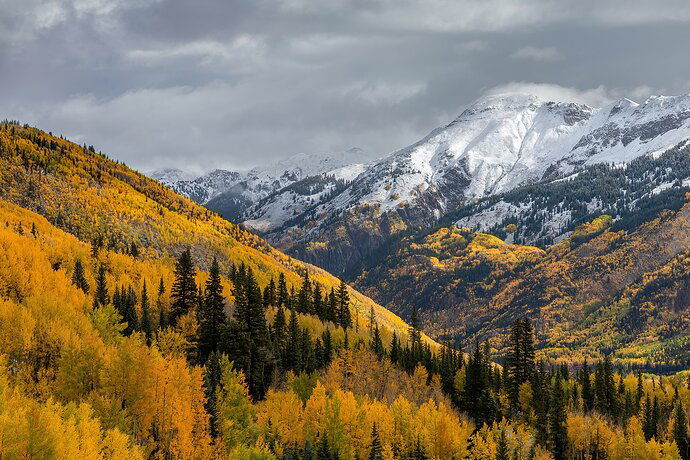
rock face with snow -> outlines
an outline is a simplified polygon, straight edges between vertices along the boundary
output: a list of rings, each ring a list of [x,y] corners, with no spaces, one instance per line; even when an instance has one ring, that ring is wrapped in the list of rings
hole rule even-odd
[[[590,165],[606,163],[624,164],[648,154],[655,155],[682,144],[690,138],[690,96],[652,97],[640,105],[626,98],[599,109],[569,101],[550,101],[522,93],[486,96],[468,107],[459,117],[415,143],[372,162],[361,151],[353,150],[325,156],[298,155],[268,167],[257,167],[205,192],[204,177],[176,182],[173,188],[231,219],[243,222],[282,249],[340,275],[362,263],[398,234],[433,225],[440,219],[481,200],[530,185],[557,180]],[[464,222],[489,229],[507,216],[526,215],[519,208],[529,208],[525,203],[503,203],[492,209],[482,208],[482,217],[464,216]],[[564,228],[571,214],[554,208],[554,227]],[[591,208],[596,208],[596,197],[592,197]]]
[[[510,94],[489,96],[474,103],[450,124],[435,130],[417,143],[392,153],[371,165],[348,187],[328,201],[309,208],[267,236],[270,241],[300,257],[337,273],[342,273],[375,253],[377,249],[396,234],[414,228],[432,225],[441,217],[479,199],[563,176],[585,166],[600,163],[624,163],[648,154],[656,154],[685,142],[690,136],[690,96],[670,97],[653,97],[641,104],[624,99],[598,109],[567,101],[547,101],[531,95]]]

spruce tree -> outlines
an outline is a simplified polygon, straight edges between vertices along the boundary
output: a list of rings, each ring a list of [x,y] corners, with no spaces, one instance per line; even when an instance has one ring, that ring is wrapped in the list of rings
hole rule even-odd
[[[344,281],[341,280],[339,288],[337,294],[338,308],[339,314],[339,322],[343,329],[346,329],[352,326],[352,319],[350,309],[350,300],[349,293],[347,289],[347,286]]]
[[[219,264],[214,256],[209,272],[209,276],[206,282],[204,299],[202,308],[200,312],[200,321],[198,333],[198,354],[201,363],[205,362],[210,353],[219,349],[219,345],[221,340],[221,335],[226,325],[225,306],[225,299],[223,295],[221,281]]]
[[[689,446],[687,426],[686,415],[681,401],[679,400],[676,405],[676,408],[674,416],[673,437],[681,457],[684,460],[688,460],[689,451]]]
[[[421,346],[421,331],[418,310],[415,304],[411,315],[409,331],[410,340],[413,351]]]
[[[566,458],[567,438],[567,423],[566,400],[560,374],[558,374],[555,379],[553,394],[551,405],[551,413],[549,426],[550,430],[550,437],[552,452],[554,456],[554,460],[562,460]]]
[[[195,271],[191,256],[190,248],[188,248],[182,252],[177,261],[175,269],[175,280],[171,292],[171,310],[168,320],[170,324],[175,324],[179,318],[195,308],[197,300],[197,289],[195,281]]]
[[[76,287],[80,289],[86,294],[88,294],[90,287],[85,277],[84,267],[80,259],[75,259],[74,270],[72,278],[72,282]]]
[[[252,270],[242,264],[236,276],[237,280],[234,287],[235,306],[234,317],[229,329],[228,339],[224,345],[236,364],[245,374],[250,395],[257,400],[263,399],[272,375],[272,357],[270,351],[271,344],[265,317],[265,310],[263,305],[261,291],[257,284]]]
[[[163,279],[161,276],[159,283],[157,300],[158,318],[158,323],[157,327],[159,330],[164,329],[167,325],[167,320],[165,310],[164,310],[162,297],[165,292],[165,288]]]
[[[96,286],[95,288],[93,305],[94,309],[104,306],[110,302],[107,286],[106,280],[105,269],[104,265],[99,266],[98,274],[96,280]]]
[[[518,319],[512,325],[510,337],[510,347],[507,354],[505,363],[507,374],[508,394],[511,407],[514,414],[519,410],[519,393],[520,385],[525,382],[522,370],[523,357],[522,356],[523,349],[522,345],[523,341],[522,334],[523,334],[522,321]]]
[[[302,284],[300,289],[298,295],[296,310],[301,313],[309,314],[313,313],[312,308],[312,293],[311,284],[308,271],[305,268],[302,280]]]
[[[369,451],[369,460],[383,460],[383,452],[381,443],[378,432],[376,427],[376,423],[374,422],[372,427],[371,440]]]
[[[504,429],[500,429],[499,436],[497,442],[496,460],[509,460],[509,453],[506,435]]]
[[[583,408],[586,414],[592,411],[594,407],[594,394],[592,390],[590,375],[590,371],[586,358],[580,371],[580,383],[582,391]]]
[[[279,307],[288,307],[288,298],[289,294],[287,288],[284,273],[280,272],[277,290],[277,296],[276,305]]]
[[[148,346],[149,344],[150,346],[153,335],[153,328],[151,319],[151,315],[146,282],[144,279],[141,295],[141,309],[142,313],[141,324],[141,330],[145,335]]]
[[[132,286],[129,286],[124,294],[123,305],[123,319],[127,324],[127,325],[123,332],[127,337],[140,328],[139,325],[138,315],[136,309],[136,304],[137,302],[136,295]]]
[[[418,435],[412,451],[410,456],[409,456],[411,460],[428,460],[429,458],[424,448],[421,443],[420,437]]]

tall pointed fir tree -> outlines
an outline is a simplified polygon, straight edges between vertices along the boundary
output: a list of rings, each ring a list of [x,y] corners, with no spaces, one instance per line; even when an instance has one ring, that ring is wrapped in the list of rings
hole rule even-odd
[[[594,394],[592,389],[589,365],[586,358],[585,359],[582,367],[580,370],[579,377],[582,395],[583,404],[583,408],[586,414],[592,411],[594,407]]]
[[[169,323],[174,325],[180,317],[185,315],[195,308],[197,299],[197,289],[195,279],[195,270],[192,259],[190,249],[188,248],[182,252],[177,261],[175,268],[175,280],[172,287],[171,294],[171,308],[168,320]]]
[[[76,287],[80,289],[86,294],[88,294],[90,287],[85,277],[85,272],[83,264],[80,259],[75,259],[74,270],[72,278],[72,282]]]
[[[341,280],[338,290],[337,295],[339,315],[339,322],[342,327],[346,329],[352,326],[352,319],[350,309],[350,299],[348,290],[345,282]]]
[[[501,429],[498,436],[496,452],[496,460],[509,460],[509,452],[507,440],[505,430]]]
[[[371,440],[369,448],[369,460],[383,460],[383,451],[379,435],[376,426],[376,422],[374,422],[372,427]]]
[[[93,305],[94,309],[104,306],[109,303],[110,300],[107,287],[105,266],[101,264],[99,268],[96,280],[96,284],[94,294],[94,298]]]
[[[287,307],[288,303],[288,298],[289,294],[286,283],[284,273],[281,272],[279,276],[277,291],[277,295],[276,304],[279,307]]]
[[[157,295],[157,300],[158,320],[157,329],[164,329],[167,325],[167,317],[163,303],[163,296],[165,292],[165,287],[164,282],[161,276],[159,283]]]
[[[683,408],[682,401],[678,400],[674,414],[673,437],[675,441],[682,460],[688,460],[690,446],[688,438],[687,421],[685,412]]]
[[[564,460],[566,457],[567,441],[567,423],[566,398],[560,374],[556,375],[552,396],[550,423],[549,422],[550,442],[554,460]]]
[[[312,293],[311,282],[309,276],[308,270],[305,269],[302,280],[302,284],[298,293],[298,296],[296,310],[300,313],[310,314],[313,313],[312,308]]]
[[[218,350],[221,339],[221,335],[226,325],[225,306],[225,299],[223,295],[223,290],[221,282],[219,265],[217,260],[214,256],[209,272],[209,276],[206,282],[205,291],[202,307],[200,314],[200,322],[198,332],[198,358],[200,363],[204,363],[211,352]]]
[[[129,286],[125,292],[123,301],[123,319],[127,324],[127,325],[123,332],[127,336],[131,335],[134,332],[139,329],[139,322],[136,307],[137,300],[135,292],[132,286]]]
[[[261,292],[251,269],[246,267],[242,264],[235,275],[237,279],[234,288],[235,306],[234,317],[229,329],[225,346],[227,352],[233,359],[235,363],[245,374],[250,395],[256,400],[263,399],[272,375],[272,357],[270,353],[270,340],[267,327]]]
[[[140,302],[142,315],[141,316],[141,331],[145,334],[146,340],[148,345],[150,345],[152,340],[153,334],[153,328],[151,314],[146,281],[144,280],[142,289],[141,294],[141,300]]]

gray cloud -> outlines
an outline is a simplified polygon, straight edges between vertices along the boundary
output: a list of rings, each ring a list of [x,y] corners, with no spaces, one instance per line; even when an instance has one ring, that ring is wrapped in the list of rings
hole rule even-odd
[[[487,92],[524,91],[597,105],[624,96],[639,100],[653,93],[679,93],[688,91],[690,65],[684,45],[690,40],[690,5],[685,1],[629,1],[447,0],[195,0],[0,0],[0,117],[17,118],[99,148],[110,155],[141,169],[175,166],[197,171],[216,167],[245,168],[300,152],[324,152],[358,146],[378,156],[414,141],[438,125],[455,117],[468,103]]]

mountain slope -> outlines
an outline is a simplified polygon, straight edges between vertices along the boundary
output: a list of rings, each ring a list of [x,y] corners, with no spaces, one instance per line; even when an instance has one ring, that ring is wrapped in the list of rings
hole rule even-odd
[[[170,266],[181,251],[189,247],[198,266],[207,271],[214,256],[218,258],[222,270],[227,273],[231,266],[243,263],[253,269],[260,285],[265,286],[270,280],[284,273],[288,286],[299,288],[303,271],[308,269],[313,280],[328,288],[337,286],[338,280],[319,268],[303,264],[277,251],[263,240],[189,200],[174,193],[162,185],[85,147],[81,147],[36,129],[11,123],[3,123],[0,128],[0,198],[36,212],[58,227],[87,242],[101,240],[110,250],[122,252],[134,244],[144,257],[157,259]],[[360,325],[366,325],[369,311],[373,308],[385,334],[390,335],[395,329],[401,337],[407,335],[408,326],[398,317],[352,289],[353,311]]]
[[[517,187],[559,178],[587,165],[628,162],[645,155],[658,153],[683,144],[690,138],[690,96],[654,97],[640,105],[625,99],[596,110],[576,103],[544,101],[533,95],[492,95],[476,102],[451,123],[430,133],[427,137],[372,164],[348,187],[328,201],[308,209],[266,236],[269,241],[297,256],[339,273],[357,272],[356,265],[397,233],[421,226],[429,227],[444,215],[455,211],[474,200],[512,190]],[[356,240],[359,248],[351,243]]]
[[[686,268],[690,239],[690,195],[686,195],[679,209],[665,211],[628,231],[616,231],[609,216],[602,216],[577,228],[568,238],[544,251],[534,247],[510,245],[493,236],[454,227],[440,229],[426,236],[403,239],[377,263],[357,278],[356,286],[386,305],[399,307],[401,315],[417,307],[429,334],[439,339],[449,340],[494,337],[493,344],[500,350],[506,345],[511,323],[518,318],[528,315],[534,323],[539,347],[545,355],[576,360],[586,356],[595,358],[611,351],[620,362],[669,369],[682,367],[690,358],[687,348],[679,345],[690,339],[690,332],[685,325],[690,314],[689,280]]]

